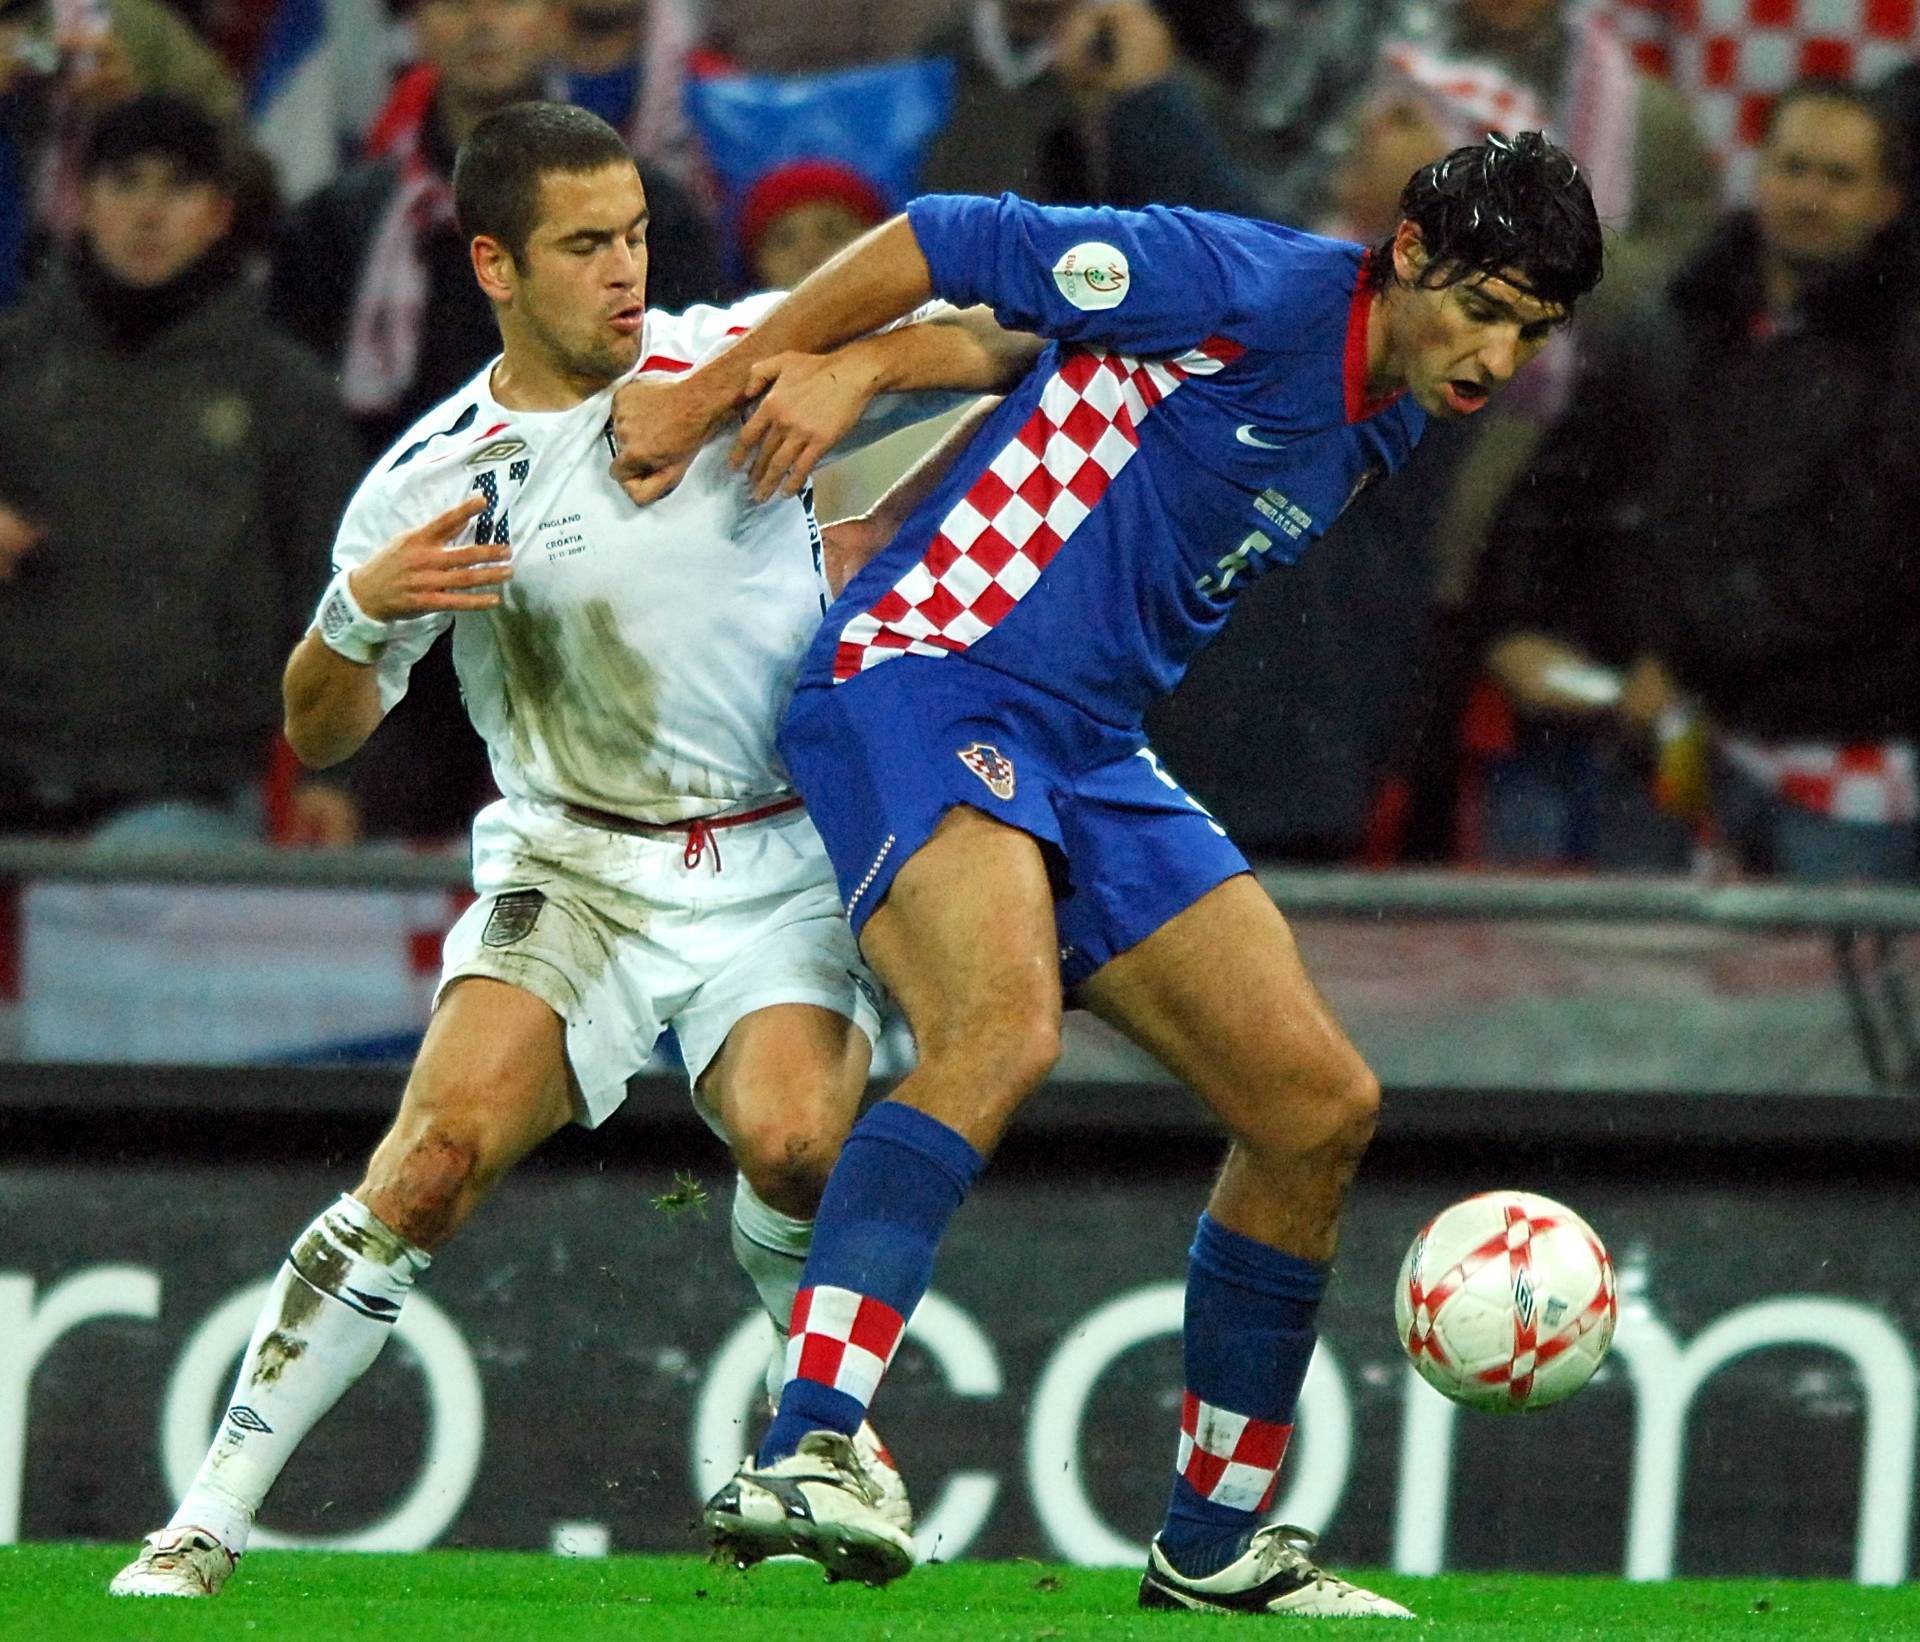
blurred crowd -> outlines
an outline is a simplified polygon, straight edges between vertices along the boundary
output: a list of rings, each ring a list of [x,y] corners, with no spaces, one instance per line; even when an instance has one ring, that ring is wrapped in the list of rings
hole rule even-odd
[[[1165,759],[1256,857],[1904,880],[1915,876],[1920,724],[1920,351],[1911,218],[1920,3],[1845,8],[1855,32],[1832,33],[1818,4],[1695,0],[811,0],[0,0],[0,833],[154,841],[456,839],[490,788],[443,655],[354,762],[307,778],[277,741],[279,667],[326,580],[333,522],[369,460],[497,352],[497,335],[453,222],[449,170],[460,140],[491,110],[531,96],[578,101],[625,132],[648,185],[653,308],[788,286],[917,191],[1018,192],[1043,201],[1179,205],[1257,215],[1364,242],[1390,233],[1409,172],[1486,131],[1545,127],[1586,163],[1609,236],[1608,275],[1594,298],[1494,413],[1431,430],[1406,475],[1362,495],[1323,546],[1251,587],[1244,610],[1150,727]]]

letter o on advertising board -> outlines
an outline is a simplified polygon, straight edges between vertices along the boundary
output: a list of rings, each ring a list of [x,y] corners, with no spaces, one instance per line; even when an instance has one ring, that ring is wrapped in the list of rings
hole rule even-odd
[[[360,1529],[335,1536],[295,1535],[255,1528],[251,1547],[381,1551],[417,1550],[431,1545],[458,1516],[472,1487],[484,1450],[484,1400],[477,1368],[457,1325],[424,1294],[413,1294],[395,1326],[396,1343],[408,1351],[420,1369],[429,1396],[427,1453],[414,1487],[387,1515]],[[264,1281],[239,1291],[207,1315],[189,1336],[168,1385],[161,1415],[162,1460],[171,1492],[178,1500],[190,1486],[212,1438],[206,1414],[226,1392],[272,1282]]]
[[[1035,1512],[1056,1548],[1072,1562],[1090,1565],[1131,1565],[1145,1562],[1148,1547],[1118,1534],[1096,1511],[1086,1492],[1080,1453],[1086,1409],[1096,1384],[1117,1359],[1147,1340],[1181,1332],[1184,1310],[1184,1284],[1166,1283],[1133,1290],[1097,1308],[1071,1330],[1042,1373],[1030,1407],[1027,1437],[1027,1479]],[[1289,1457],[1290,1485],[1270,1514],[1270,1520],[1296,1522],[1317,1532],[1335,1513],[1347,1480],[1352,1454],[1352,1410],[1342,1371],[1324,1339],[1318,1345],[1301,1395],[1296,1440]],[[1163,1442],[1169,1470],[1177,1448],[1177,1429],[1148,1431],[1147,1440]]]

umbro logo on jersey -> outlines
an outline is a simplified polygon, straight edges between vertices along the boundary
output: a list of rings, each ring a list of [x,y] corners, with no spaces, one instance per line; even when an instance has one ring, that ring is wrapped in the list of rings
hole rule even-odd
[[[244,1405],[234,1405],[228,1409],[226,1418],[229,1423],[239,1429],[262,1434],[271,1434],[273,1429],[256,1411]]]
[[[503,461],[527,450],[527,442],[514,436],[490,442],[469,456],[464,465],[475,466]]]
[[[1235,439],[1244,445],[1269,450],[1279,450],[1285,448],[1290,441],[1283,439],[1276,441],[1261,436],[1261,432],[1255,424],[1244,424],[1235,429]]]
[[[975,742],[957,751],[957,755],[966,767],[979,777],[993,795],[1003,801],[1011,801],[1015,790],[1015,772],[1013,764],[994,747],[988,744]]]

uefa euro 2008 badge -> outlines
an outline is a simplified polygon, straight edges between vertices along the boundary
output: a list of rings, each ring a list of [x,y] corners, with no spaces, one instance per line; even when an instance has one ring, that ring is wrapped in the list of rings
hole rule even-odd
[[[1004,802],[1012,799],[1015,789],[1015,772],[1012,762],[991,745],[976,741],[957,751],[957,756],[987,787],[994,796]]]
[[[1082,310],[1104,310],[1117,306],[1125,297],[1130,277],[1128,261],[1123,252],[1108,243],[1094,241],[1077,244],[1064,253],[1052,270],[1054,281],[1064,297],[1071,305]]]

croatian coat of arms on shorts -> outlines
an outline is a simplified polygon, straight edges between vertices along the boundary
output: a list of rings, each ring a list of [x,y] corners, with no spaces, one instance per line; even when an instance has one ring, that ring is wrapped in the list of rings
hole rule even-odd
[[[1003,801],[1011,801],[1015,790],[1015,772],[1013,764],[992,745],[975,742],[957,751],[957,755],[966,767],[979,777],[995,797]]]
[[[541,890],[521,890],[500,895],[495,901],[482,932],[481,939],[483,945],[490,948],[502,948],[511,946],[526,938],[534,928],[547,896]]]

